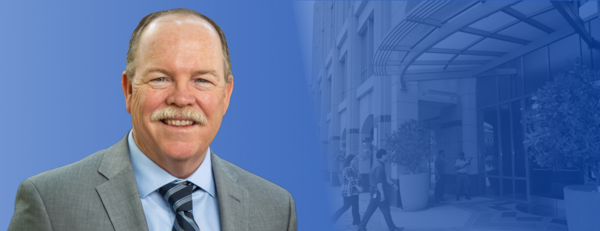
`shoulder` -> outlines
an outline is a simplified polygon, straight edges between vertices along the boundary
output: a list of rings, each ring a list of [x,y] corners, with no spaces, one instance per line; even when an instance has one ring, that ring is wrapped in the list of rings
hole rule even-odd
[[[97,186],[108,180],[97,172],[106,152],[99,151],[77,162],[29,177],[20,184],[15,200],[15,211],[8,230],[50,230],[57,227],[78,227],[91,224],[97,227],[110,227],[109,219],[101,219],[105,213],[96,190]],[[99,219],[87,220],[85,224],[72,221],[86,216],[93,216]],[[72,209],[75,207],[84,207],[84,210]]]
[[[287,190],[280,186],[255,174],[248,171],[238,166],[215,155],[212,158],[213,166],[213,172],[216,173],[217,169],[224,172],[236,181],[236,183],[246,189],[253,199],[266,199],[272,202],[279,202],[284,204],[288,204],[292,198],[291,194]],[[218,191],[219,186],[217,181],[216,182]]]
[[[88,186],[97,186],[97,182],[107,180],[102,175],[98,174],[98,169],[107,150],[101,150],[76,162],[54,169],[40,173],[34,176],[30,177],[24,181],[33,185],[41,192],[47,190],[54,191],[69,186],[80,188]]]
[[[212,157],[213,175],[215,182],[221,213],[226,214],[232,213],[231,211],[238,213],[242,211],[247,211],[248,215],[248,219],[253,221],[252,225],[254,229],[263,230],[272,230],[264,227],[271,227],[275,230],[289,230],[297,225],[296,218],[295,202],[293,198],[287,190],[261,177],[220,158],[213,153]],[[290,230],[297,230],[294,227]]]

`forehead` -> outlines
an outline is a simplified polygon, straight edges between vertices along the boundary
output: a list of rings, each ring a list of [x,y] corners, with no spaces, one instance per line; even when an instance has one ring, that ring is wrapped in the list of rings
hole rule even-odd
[[[179,32],[179,34],[191,34],[202,35],[205,37],[213,37],[218,38],[218,34],[212,25],[207,21],[197,16],[193,15],[186,15],[174,14],[172,15],[167,15],[154,19],[147,27],[143,32],[142,36],[153,34],[157,32]]]
[[[143,60],[146,58],[159,57],[170,55],[183,54],[191,57],[202,58],[202,62],[210,61],[215,59],[222,60],[222,56],[220,39],[217,32],[209,22],[196,16],[190,15],[167,15],[154,20],[148,26],[141,35],[137,53],[136,55]]]

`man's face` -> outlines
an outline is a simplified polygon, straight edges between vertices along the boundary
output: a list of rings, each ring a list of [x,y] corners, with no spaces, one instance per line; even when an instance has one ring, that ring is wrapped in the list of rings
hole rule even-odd
[[[228,107],[233,87],[233,81],[226,83],[224,77],[224,65],[219,36],[211,24],[197,17],[172,15],[157,19],[149,25],[141,36],[136,56],[135,75],[131,81],[123,71],[123,90],[125,94],[127,111],[131,114],[134,131],[134,138],[141,151],[161,167],[166,168],[162,164],[177,161],[186,161],[192,159],[201,161],[209,145],[216,135]],[[172,109],[172,113],[162,113],[168,108]]]

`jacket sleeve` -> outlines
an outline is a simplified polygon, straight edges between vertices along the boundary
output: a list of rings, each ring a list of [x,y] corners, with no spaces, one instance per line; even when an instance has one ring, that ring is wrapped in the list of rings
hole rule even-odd
[[[43,201],[34,184],[28,179],[21,183],[18,189],[15,202],[15,210],[9,226],[8,231],[23,231],[27,230],[46,231],[53,230]]]
[[[288,195],[290,203],[290,210],[289,214],[288,231],[297,231],[297,221],[295,203],[293,198],[289,192],[288,191]]]

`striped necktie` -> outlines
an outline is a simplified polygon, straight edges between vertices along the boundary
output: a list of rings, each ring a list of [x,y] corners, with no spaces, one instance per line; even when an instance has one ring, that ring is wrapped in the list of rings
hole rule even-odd
[[[169,183],[158,190],[159,192],[165,199],[169,204],[172,210],[175,212],[176,216],[173,226],[172,231],[199,231],[199,228],[194,220],[192,210],[193,212],[192,197],[192,192],[199,187],[190,182],[186,181],[177,184],[173,183]]]

